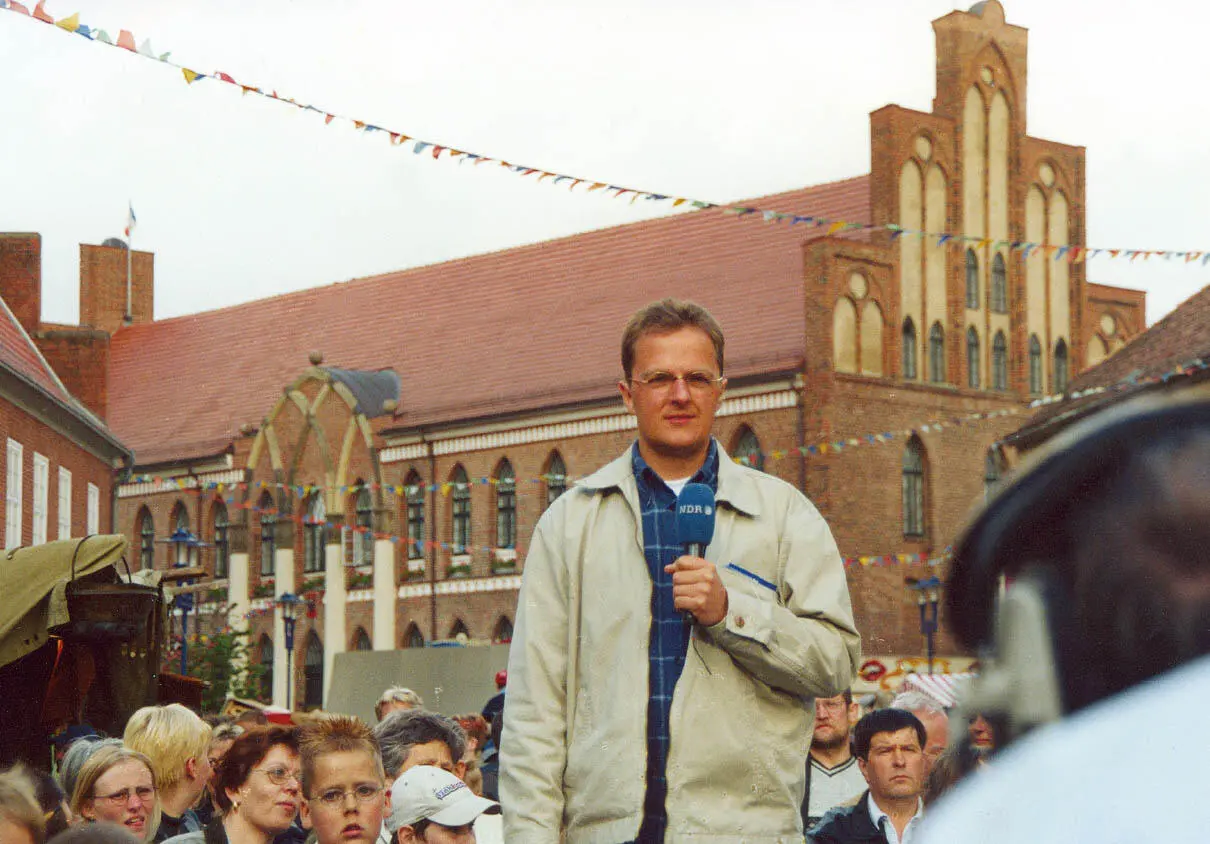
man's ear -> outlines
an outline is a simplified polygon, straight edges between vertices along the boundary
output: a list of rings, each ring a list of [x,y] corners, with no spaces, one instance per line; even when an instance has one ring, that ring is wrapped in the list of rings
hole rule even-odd
[[[308,798],[303,797],[300,804],[300,818],[305,828],[309,829],[311,826],[311,817],[310,802]]]
[[[465,778],[467,769],[467,765],[465,761],[460,761],[454,764],[454,775],[460,780],[465,781]]]
[[[196,757],[191,757],[186,760],[184,768],[186,778],[192,780],[197,778],[197,762]]]
[[[92,801],[89,800],[82,803],[78,814],[83,818],[90,821],[95,821],[96,819],[95,808]]]
[[[624,403],[627,409],[630,413],[634,413],[633,401],[630,388],[626,381],[618,381],[618,388]]]

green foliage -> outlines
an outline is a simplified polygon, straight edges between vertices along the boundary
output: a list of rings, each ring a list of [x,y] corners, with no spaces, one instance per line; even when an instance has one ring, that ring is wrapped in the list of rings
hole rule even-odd
[[[265,671],[264,666],[254,663],[247,633],[236,631],[224,625],[216,631],[190,637],[188,645],[188,675],[202,680],[206,684],[203,694],[203,714],[218,713],[228,695],[241,698],[259,698],[261,678]],[[226,618],[226,608],[215,616],[216,620]]]

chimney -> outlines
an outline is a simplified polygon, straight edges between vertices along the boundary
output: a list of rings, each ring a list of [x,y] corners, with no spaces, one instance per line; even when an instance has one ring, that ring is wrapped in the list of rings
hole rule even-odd
[[[0,233],[0,294],[25,330],[31,335],[38,330],[41,318],[40,259],[42,242],[38,233]]]
[[[113,237],[100,246],[80,244],[80,326],[94,328],[111,335],[126,323],[127,303],[127,249],[125,243]],[[154,274],[154,253],[135,251],[131,256],[130,324],[143,324],[153,322]]]

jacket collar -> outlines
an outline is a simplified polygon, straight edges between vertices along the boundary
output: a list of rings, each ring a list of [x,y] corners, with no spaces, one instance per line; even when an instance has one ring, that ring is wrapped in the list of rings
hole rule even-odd
[[[755,482],[749,473],[754,470],[742,468],[732,460],[716,440],[719,458],[717,501],[751,517],[760,517],[760,499]],[[592,474],[578,481],[577,485],[591,491],[602,492],[611,489],[617,489],[625,492],[627,488],[634,489],[635,481],[632,467],[633,453],[638,443],[631,445],[622,455]]]

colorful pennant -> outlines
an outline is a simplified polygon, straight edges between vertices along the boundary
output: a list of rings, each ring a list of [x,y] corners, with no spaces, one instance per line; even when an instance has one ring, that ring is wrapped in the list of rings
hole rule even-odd
[[[522,177],[538,174],[538,183],[550,178],[553,186],[569,181],[569,191],[586,184],[585,193],[602,191],[616,199],[628,195],[631,201],[667,202],[674,208],[686,205],[696,210],[718,209],[738,217],[756,217],[768,223],[806,224],[825,229],[830,237],[860,231],[887,231],[892,240],[902,237],[935,239],[938,246],[951,245],[959,249],[992,247],[997,251],[1016,252],[1024,259],[1039,249],[1054,260],[1076,264],[1101,255],[1114,259],[1124,256],[1130,260],[1160,256],[1167,260],[1180,257],[1187,264],[1198,260],[1203,267],[1210,262],[1210,250],[1191,251],[1102,249],[1071,245],[1001,240],[963,234],[912,230],[893,224],[878,224],[793,214],[754,207],[727,205],[611,184],[534,167],[514,164],[504,160],[425,140],[421,140],[402,132],[391,130],[292,99],[253,85],[238,82],[225,72],[205,74],[170,61],[170,53],[156,54],[147,38],[137,47],[132,33],[122,29],[116,42],[103,30],[92,28],[80,22],[78,12],[56,21],[45,9],[46,0],[39,2],[32,13],[16,0],[0,0],[0,8],[27,16],[96,42],[119,48],[180,70],[187,84],[212,79],[239,87],[243,94],[251,94],[322,115],[325,125],[339,120],[364,133],[383,132],[394,145],[414,140],[412,150],[416,155],[428,151],[433,158],[494,164]]]

